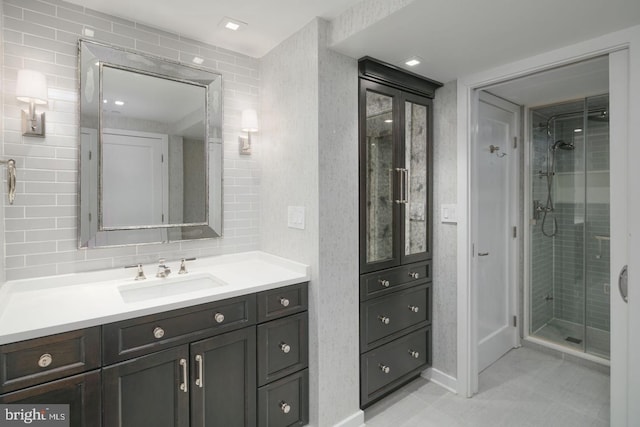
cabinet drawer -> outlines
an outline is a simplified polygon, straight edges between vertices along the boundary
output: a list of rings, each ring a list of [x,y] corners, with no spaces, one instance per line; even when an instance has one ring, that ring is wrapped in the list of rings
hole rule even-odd
[[[431,284],[420,286],[361,303],[360,326],[365,329],[361,331],[361,351],[363,352],[396,338],[395,334],[401,331],[427,325],[431,318],[430,313]]]
[[[258,427],[275,427],[302,426],[308,424],[308,369],[302,371],[270,384],[259,388],[258,391]]]
[[[308,363],[308,319],[307,312],[258,325],[257,329],[258,349],[258,385],[260,386],[307,367]]]
[[[0,393],[11,391],[80,373],[100,367],[100,326],[86,329],[59,334],[0,346]]]
[[[308,306],[308,283],[302,283],[294,285],[280,288],[259,293],[257,297],[258,313],[258,322],[263,322],[307,310]]]
[[[255,323],[255,295],[248,295],[242,297],[227,299],[197,306],[133,319],[114,323],[103,326],[104,365],[109,364],[145,354],[179,344],[248,326]]]
[[[409,287],[421,282],[430,281],[432,277],[431,261],[427,261],[388,269],[364,275],[360,277],[360,297],[361,301],[365,300]]]
[[[382,396],[410,379],[428,366],[430,355],[430,327],[426,327],[362,355],[361,360],[361,405],[363,406]]]

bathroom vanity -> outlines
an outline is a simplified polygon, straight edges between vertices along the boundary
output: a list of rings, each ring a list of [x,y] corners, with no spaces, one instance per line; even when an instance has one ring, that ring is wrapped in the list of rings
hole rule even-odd
[[[0,326],[0,403],[70,403],[71,426],[196,426],[213,425],[236,426],[284,426],[305,425],[308,421],[308,341],[307,292],[308,270],[305,266],[258,252],[200,259],[192,264],[189,273],[179,277],[136,281],[129,278],[117,279],[122,272],[107,272],[108,280],[98,281],[98,273],[81,274],[63,277],[30,280],[9,282],[0,289],[4,302]],[[76,293],[76,300],[57,307],[44,304],[48,299],[71,292]],[[189,275],[197,282],[209,275],[217,280],[214,287],[192,286]],[[184,287],[185,292],[167,291],[167,286]],[[93,309],[77,305],[83,297]]]

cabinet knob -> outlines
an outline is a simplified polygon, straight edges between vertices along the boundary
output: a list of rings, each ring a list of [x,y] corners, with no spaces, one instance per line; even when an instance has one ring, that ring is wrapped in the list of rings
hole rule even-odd
[[[410,271],[409,276],[414,279],[418,279],[420,276],[421,275],[417,272],[411,272]]]
[[[410,311],[414,313],[418,313],[419,311],[419,307],[417,306],[409,305],[408,308]]]
[[[225,318],[224,314],[217,312],[214,316],[214,320],[218,323],[220,324],[221,323],[225,320]]]
[[[290,352],[291,350],[291,346],[285,343],[281,343],[280,346],[281,351],[286,354]]]
[[[378,318],[383,324],[388,325],[390,322],[390,318],[389,318],[385,316],[378,316]]]
[[[161,327],[157,327],[153,329],[153,334],[156,339],[159,339],[163,337],[165,333],[165,332]]]
[[[291,410],[291,406],[287,403],[283,401],[279,403],[281,411],[285,414],[288,414]]]
[[[418,359],[419,357],[420,356],[418,351],[411,350],[408,350],[408,351],[411,357]]]
[[[379,282],[382,287],[388,288],[390,286],[390,282],[388,280],[384,279],[380,279]]]
[[[284,298],[280,298],[280,304],[284,307],[288,307],[290,304],[290,300],[286,298],[282,297]]]
[[[51,354],[47,353],[41,355],[38,361],[38,365],[43,368],[50,366],[53,361]]]
[[[390,367],[383,364],[379,364],[379,369],[385,374],[389,374],[390,372]]]

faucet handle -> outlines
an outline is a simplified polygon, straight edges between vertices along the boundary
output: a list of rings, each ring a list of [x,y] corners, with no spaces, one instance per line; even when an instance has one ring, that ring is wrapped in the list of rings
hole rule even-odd
[[[181,261],[180,269],[178,273],[179,274],[185,274],[188,272],[186,268],[186,262],[189,261],[194,261],[197,259],[194,257],[190,257],[192,258],[182,258]]]
[[[141,263],[137,263],[139,264],[126,265],[125,268],[137,268],[138,269],[134,280],[139,281],[137,280],[142,280],[146,279],[145,274],[144,276],[143,268]]]

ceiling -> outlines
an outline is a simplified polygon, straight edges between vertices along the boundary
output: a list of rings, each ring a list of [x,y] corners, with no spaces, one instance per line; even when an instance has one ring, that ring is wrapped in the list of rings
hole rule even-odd
[[[495,0],[361,0],[370,3],[362,16],[351,19],[351,25],[369,21],[368,12],[386,5],[408,4],[352,33],[332,45],[335,50],[355,58],[367,55],[406,68],[402,62],[412,56],[420,56],[424,61],[410,71],[444,82],[476,72],[640,24],[640,0],[544,0],[528,1]],[[114,15],[175,32],[188,37],[259,58],[317,16],[332,21],[360,0],[148,0],[68,0],[74,3]],[[248,27],[233,33],[217,25],[224,16],[248,23]]]

